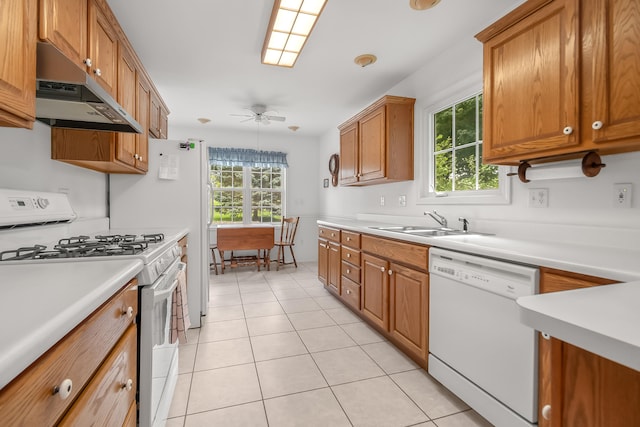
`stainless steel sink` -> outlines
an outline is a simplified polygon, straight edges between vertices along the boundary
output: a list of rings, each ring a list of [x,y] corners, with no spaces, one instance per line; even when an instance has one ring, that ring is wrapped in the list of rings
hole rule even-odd
[[[446,228],[436,228],[421,226],[373,226],[368,228],[384,231],[398,232],[415,236],[428,237],[448,236],[455,235],[466,235],[483,234],[481,233],[468,232],[461,230]]]

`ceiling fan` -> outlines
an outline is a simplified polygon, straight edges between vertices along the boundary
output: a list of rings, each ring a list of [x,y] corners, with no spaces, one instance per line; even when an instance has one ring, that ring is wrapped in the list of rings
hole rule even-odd
[[[277,121],[284,122],[287,118],[283,116],[271,115],[266,113],[272,112],[267,110],[266,105],[260,104],[256,104],[251,107],[246,109],[252,114],[246,114],[242,115],[236,114],[231,114],[232,116],[243,117],[247,117],[247,119],[240,121],[242,122],[253,121],[264,124],[268,124],[272,121]]]

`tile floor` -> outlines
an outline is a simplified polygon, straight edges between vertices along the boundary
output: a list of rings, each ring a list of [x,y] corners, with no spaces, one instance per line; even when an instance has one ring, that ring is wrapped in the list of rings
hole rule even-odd
[[[189,330],[188,342],[180,345],[180,374],[166,427],[232,426],[371,426],[486,427],[491,425],[431,377],[325,290],[317,279],[317,263],[299,263],[299,267],[287,266],[279,271],[259,272],[243,267],[210,278],[210,308],[201,328]]]

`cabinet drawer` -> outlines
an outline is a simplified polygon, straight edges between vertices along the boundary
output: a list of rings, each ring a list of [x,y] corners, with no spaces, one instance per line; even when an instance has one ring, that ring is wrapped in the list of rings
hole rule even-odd
[[[355,266],[347,262],[343,261],[342,263],[341,272],[342,276],[348,278],[354,282],[360,283],[360,267]]]
[[[135,400],[136,386],[136,370],[137,348],[136,325],[131,325],[87,387],[63,419],[59,426],[103,425],[108,426],[122,426],[126,420],[131,403]]]
[[[344,301],[359,311],[361,309],[360,304],[361,304],[360,289],[360,284],[355,283],[348,279],[343,277],[342,282],[341,296]]]
[[[360,244],[361,236],[360,234],[349,231],[342,230],[341,237],[341,242],[343,246],[347,246],[356,249],[360,249]]]
[[[340,237],[341,233],[340,230],[332,228],[321,226],[319,226],[318,229],[319,237],[325,238],[325,239],[339,243],[340,243]]]
[[[46,426],[53,425],[73,402],[99,366],[126,330],[134,321],[137,311],[137,280],[133,279],[118,293],[73,330],[0,392],[0,418],[5,425],[20,426]],[[53,389],[66,379],[72,380],[72,390],[66,399],[61,399],[59,394],[53,394]]]
[[[362,235],[362,251],[367,252],[385,258],[389,259],[404,265],[413,266],[423,271],[428,271],[428,247],[381,238],[367,235]]]
[[[346,261],[357,266],[361,265],[360,264],[360,251],[351,249],[352,248],[344,247],[343,245],[342,250],[342,260]]]

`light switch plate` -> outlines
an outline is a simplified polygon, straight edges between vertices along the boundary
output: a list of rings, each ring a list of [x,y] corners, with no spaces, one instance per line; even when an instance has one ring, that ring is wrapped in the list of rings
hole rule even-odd
[[[407,202],[406,201],[406,195],[400,195],[399,198],[399,205],[402,207],[406,207]]]
[[[615,184],[614,183],[613,202],[614,206],[620,208],[631,208],[632,202],[632,197],[633,187],[631,183],[619,183]]]
[[[380,206],[384,206],[385,204],[385,198],[384,196],[380,196]]]

